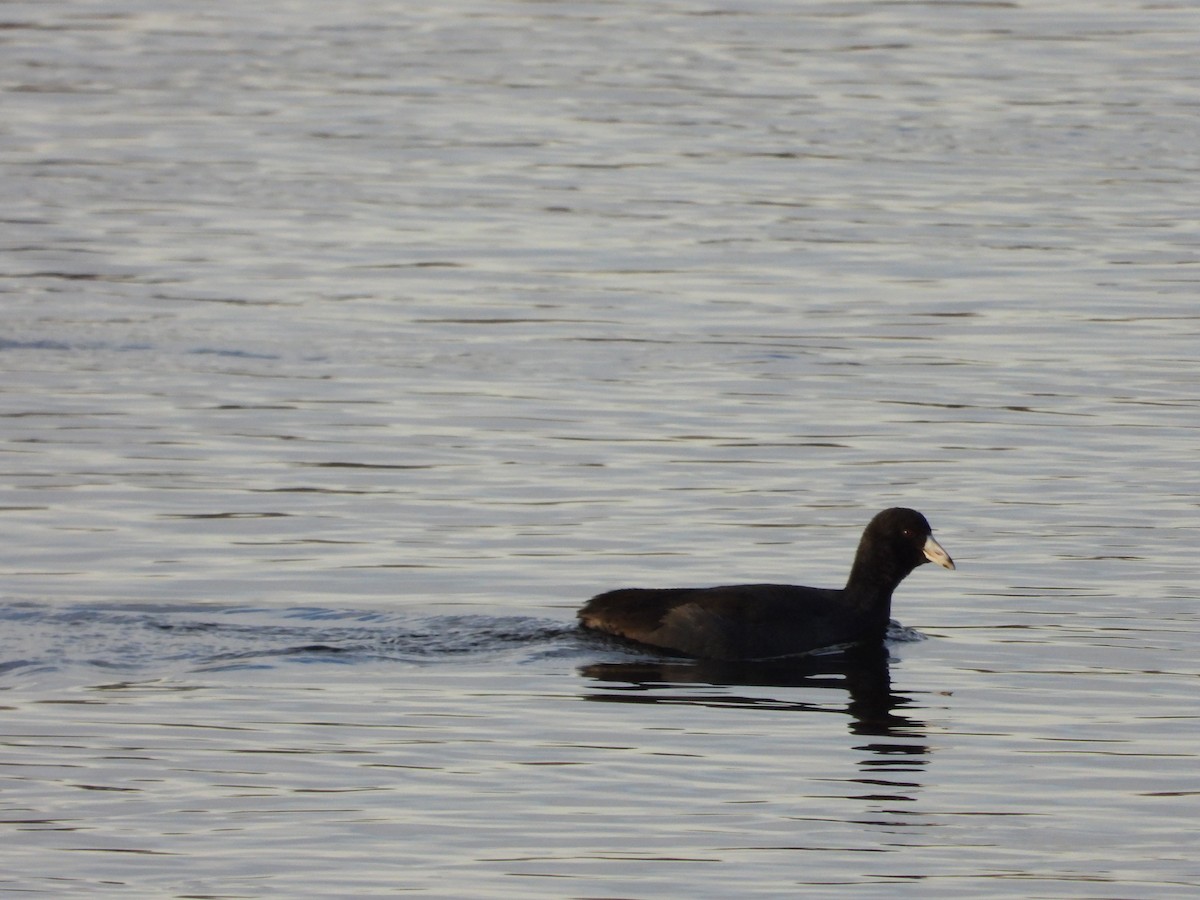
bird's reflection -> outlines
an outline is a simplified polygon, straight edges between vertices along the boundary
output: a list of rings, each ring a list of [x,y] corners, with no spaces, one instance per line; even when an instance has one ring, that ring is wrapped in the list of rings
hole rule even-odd
[[[725,662],[668,658],[646,658],[628,661],[595,663],[581,668],[582,675],[606,684],[607,689],[588,693],[585,699],[602,702],[685,704],[848,714],[850,733],[881,738],[904,737],[903,754],[911,754],[915,749],[911,739],[924,737],[925,724],[906,712],[913,700],[892,690],[887,649],[752,662]],[[829,699],[844,692],[845,706]],[[761,692],[761,688],[787,688],[786,692],[773,691]],[[803,689],[807,696],[799,698],[792,689]],[[753,691],[729,691],[733,688],[753,688]],[[705,685],[720,690],[705,691]]]
[[[598,702],[685,705],[847,715],[849,734],[869,739],[852,747],[862,757],[858,758],[858,776],[847,780],[853,792],[847,796],[867,803],[892,826],[905,819],[897,816],[896,802],[914,801],[923,783],[930,752],[925,723],[910,713],[914,700],[893,690],[887,649],[759,662],[730,663],[687,659],[647,658],[618,662],[598,662],[580,668],[583,675],[604,685],[583,695],[585,699]]]

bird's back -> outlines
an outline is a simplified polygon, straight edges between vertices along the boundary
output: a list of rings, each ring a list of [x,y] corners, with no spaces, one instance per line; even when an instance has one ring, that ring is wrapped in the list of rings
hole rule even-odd
[[[580,610],[579,617],[584,626],[652,646],[668,649],[685,655],[713,659],[758,659],[798,654],[864,639],[863,622],[841,603],[843,591],[778,584],[755,584],[703,588],[643,589],[620,589],[595,596]]]

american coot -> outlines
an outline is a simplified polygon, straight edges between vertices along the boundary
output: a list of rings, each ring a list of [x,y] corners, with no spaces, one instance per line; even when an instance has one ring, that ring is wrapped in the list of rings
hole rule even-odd
[[[878,513],[865,528],[845,588],[836,589],[774,584],[739,585],[704,588],[647,589],[618,589],[594,596],[578,613],[582,626],[681,655],[716,660],[750,660],[795,655],[825,648],[860,645],[882,645],[890,620],[892,592],[912,570],[930,560],[947,569],[956,568],[950,556],[932,536],[928,521],[920,512],[905,508],[891,508]]]

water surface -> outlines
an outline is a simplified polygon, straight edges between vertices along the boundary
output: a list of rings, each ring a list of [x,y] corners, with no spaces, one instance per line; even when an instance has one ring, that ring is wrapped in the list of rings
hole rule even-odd
[[[1,890],[48,895],[577,897],[752,896],[1188,898],[1199,886],[1196,730],[1197,356],[1198,13],[1188,4],[832,3],[532,3],[203,5],[55,1],[6,4],[0,35],[5,124],[0,136],[0,522]],[[897,593],[890,661],[728,668],[657,658],[575,632],[573,609],[606,587],[752,581],[839,583],[870,515],[896,503],[924,510],[960,571],[918,570]]]

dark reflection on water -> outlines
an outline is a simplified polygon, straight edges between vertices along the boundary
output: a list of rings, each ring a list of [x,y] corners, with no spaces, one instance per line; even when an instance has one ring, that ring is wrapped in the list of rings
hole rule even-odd
[[[921,723],[896,711],[911,705],[911,699],[892,691],[887,650],[812,656],[783,661],[755,662],[723,662],[700,660],[648,660],[596,663],[582,667],[581,674],[601,682],[626,685],[624,689],[589,694],[586,699],[604,702],[691,704],[710,706],[778,709],[800,711],[843,712],[853,719],[852,732],[867,735],[913,734],[923,727]],[[734,694],[696,692],[695,685],[798,688],[846,692],[849,701],[843,710],[831,710],[827,704]]]
[[[887,649],[805,657],[782,661],[733,663],[708,661],[654,660],[594,663],[581,668],[581,674],[603,684],[604,689],[586,694],[585,700],[607,703],[660,704],[841,714],[850,717],[849,733],[874,739],[854,749],[868,754],[858,762],[864,775],[857,783],[888,789],[886,796],[875,792],[858,799],[883,800],[912,800],[910,793],[922,785],[910,780],[901,782],[883,778],[884,773],[922,772],[931,749],[925,739],[925,723],[903,711],[914,705],[912,699],[893,690]],[[830,695],[832,701],[785,698],[773,693],[712,691],[705,688],[799,689]],[[845,693],[845,706],[840,705],[840,695]]]

